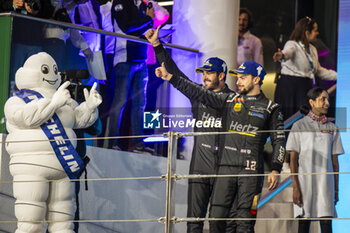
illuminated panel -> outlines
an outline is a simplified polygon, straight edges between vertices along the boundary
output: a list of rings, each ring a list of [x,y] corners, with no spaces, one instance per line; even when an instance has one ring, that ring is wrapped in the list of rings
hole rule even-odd
[[[340,127],[345,125],[349,125],[345,123],[349,121],[350,93],[349,89],[350,85],[350,15],[350,0],[339,0],[339,13],[338,58],[337,73],[338,71],[337,92],[336,102],[337,108],[346,108],[346,116],[343,114],[336,113],[336,124]],[[350,175],[340,175],[339,186],[339,201],[337,205],[338,218],[349,218],[350,216],[349,208],[350,204]],[[349,155],[350,149],[350,135],[347,129],[346,132],[342,132],[341,135],[344,149],[346,154],[339,157],[340,172],[350,172],[350,159]],[[333,232],[346,232],[350,227],[350,220],[335,220],[333,223]]]

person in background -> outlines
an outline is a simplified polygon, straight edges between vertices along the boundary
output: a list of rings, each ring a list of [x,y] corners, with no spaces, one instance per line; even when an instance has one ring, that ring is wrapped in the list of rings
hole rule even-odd
[[[94,52],[101,50],[102,53],[105,71],[106,71],[106,81],[100,81],[99,90],[102,97],[103,101],[99,109],[100,118],[102,123],[101,137],[105,135],[109,113],[114,95],[115,78],[113,65],[113,61],[115,53],[115,47],[116,39],[115,37],[101,34],[84,31],[82,34]],[[78,5],[75,1],[65,1],[65,6],[71,11],[70,16],[75,24],[105,30],[103,31],[114,32],[114,27],[112,21],[111,14],[112,0],[86,0],[84,1],[80,0]],[[103,148],[104,140],[98,140],[97,145]]]
[[[246,8],[241,8],[239,15],[239,30],[238,34],[239,36],[238,40],[237,53],[237,67],[241,65],[244,61],[254,61],[262,65],[263,65],[263,48],[261,40],[257,37],[251,33],[249,29],[251,29],[253,25],[252,13]]]
[[[286,150],[290,152],[291,159],[290,166],[292,173],[316,173],[339,172],[338,154],[339,155],[344,153],[339,132],[336,125],[329,121],[325,115],[329,106],[329,97],[327,91],[319,87],[315,87],[307,92],[307,105],[301,107],[300,111],[306,116],[295,122],[290,133],[287,141]],[[304,175],[292,175],[294,213],[295,217],[302,218],[331,218],[336,217],[335,205],[338,201],[338,174]],[[332,225],[331,220],[320,220],[321,230],[322,233],[332,233]],[[310,220],[300,220],[298,230],[299,233],[308,233],[310,226]]]
[[[46,24],[44,30],[44,37],[43,50],[52,56],[56,62],[60,71],[64,71],[70,67],[64,67],[65,51],[65,43],[69,36],[70,37],[72,44],[83,52],[85,56],[91,59],[93,55],[91,50],[85,40],[82,36],[79,31],[74,29],[68,28],[65,29],[59,26],[52,24]],[[52,0],[50,1],[54,9],[53,14],[51,18],[55,20],[67,23],[72,23],[67,11],[62,4],[62,0]]]
[[[14,16],[12,23],[12,33],[10,67],[9,82],[10,80],[10,93],[16,89],[15,84],[15,74],[18,69],[23,66],[24,62],[31,56],[35,54],[43,51],[42,45],[43,41],[43,23],[32,20]],[[0,0],[0,13],[7,12],[12,12],[45,19],[49,19],[53,13],[53,7],[49,1],[41,0],[34,1],[30,4],[24,0]]]
[[[47,10],[50,5],[43,0],[34,1],[30,3],[24,0],[0,0],[0,13],[5,12],[12,12],[24,14],[32,16],[36,16],[48,18],[44,16],[46,12],[43,12],[43,10]]]
[[[318,60],[318,54],[316,49],[311,42],[315,42],[319,34],[318,29],[318,25],[315,20],[308,17],[304,17],[298,21],[289,39],[282,50],[278,49],[278,51],[274,53],[272,60],[281,62],[281,74],[279,79],[278,77],[275,93],[275,101],[281,105],[283,114],[286,120],[299,110],[300,106],[307,104],[306,93],[312,88],[315,81],[315,76],[328,80],[336,80],[337,74],[335,71],[327,69],[321,66]]]
[[[116,54],[114,59],[115,71],[115,93],[110,114],[110,118],[108,132],[108,136],[120,136],[121,120],[128,97],[131,101],[131,114],[130,118],[132,135],[143,135],[143,115],[146,103],[146,90],[148,79],[148,72],[146,63],[147,55],[147,45],[135,42],[121,38],[117,38],[116,47]],[[152,26],[155,15],[153,6],[148,6],[141,0],[129,1],[131,0],[114,0],[112,7],[112,19],[115,24],[115,32],[140,37]],[[145,146],[142,138],[133,138],[133,150],[136,152],[145,152],[154,153]],[[108,148],[112,148],[119,149],[117,139],[109,140]]]

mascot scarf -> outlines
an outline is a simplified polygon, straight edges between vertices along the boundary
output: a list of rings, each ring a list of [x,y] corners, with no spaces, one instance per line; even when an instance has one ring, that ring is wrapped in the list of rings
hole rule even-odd
[[[55,112],[51,119],[47,122],[41,125],[41,128],[49,140],[52,147],[58,159],[65,171],[67,175],[70,179],[77,179],[77,178],[85,167],[85,165],[83,161],[78,154],[69,139],[59,118]],[[23,89],[15,93],[16,96],[24,100],[25,103],[29,103],[35,98],[44,98],[41,94],[35,91],[26,89]]]

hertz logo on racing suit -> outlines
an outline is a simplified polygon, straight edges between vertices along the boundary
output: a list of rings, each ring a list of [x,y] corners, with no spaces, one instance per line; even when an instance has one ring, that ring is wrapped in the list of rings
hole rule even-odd
[[[210,123],[210,127],[215,128],[222,128],[222,124],[221,122],[222,118],[220,117],[215,117],[213,116],[209,113],[203,112],[202,117],[202,119],[198,121],[201,121],[205,123],[205,122],[209,122]]]
[[[229,127],[229,132],[238,132],[240,134],[255,137],[257,133],[258,129],[258,127],[254,126],[250,125],[252,124],[245,125],[241,124],[238,122],[232,121]]]

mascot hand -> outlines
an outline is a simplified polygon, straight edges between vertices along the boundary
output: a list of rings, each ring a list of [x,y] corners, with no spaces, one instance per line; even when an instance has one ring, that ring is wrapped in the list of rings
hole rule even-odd
[[[67,81],[59,87],[53,96],[51,102],[53,104],[58,108],[59,108],[66,104],[67,102],[71,97],[69,91],[69,90],[65,89],[71,84],[69,83],[71,82]]]
[[[89,109],[94,110],[101,104],[102,100],[102,98],[98,92],[96,91],[97,83],[95,82],[92,87],[90,91],[90,93],[85,87],[84,90],[84,95],[86,104]]]

